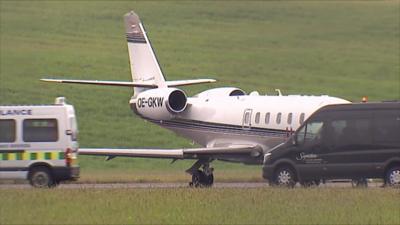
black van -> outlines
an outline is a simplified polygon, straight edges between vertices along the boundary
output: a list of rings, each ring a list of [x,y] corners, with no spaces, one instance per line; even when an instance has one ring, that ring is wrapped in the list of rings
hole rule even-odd
[[[276,147],[264,155],[263,175],[271,184],[292,187],[298,182],[306,186],[314,183],[318,184],[320,180],[331,179],[350,179],[357,180],[369,178],[383,178],[386,185],[393,186],[400,186],[400,102],[384,102],[380,103],[367,103],[332,105],[323,107],[308,118],[300,128],[284,143]]]

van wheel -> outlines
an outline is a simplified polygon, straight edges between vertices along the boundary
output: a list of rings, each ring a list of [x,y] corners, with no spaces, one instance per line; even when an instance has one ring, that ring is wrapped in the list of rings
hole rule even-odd
[[[47,188],[56,186],[56,182],[54,182],[51,174],[49,169],[45,167],[38,167],[34,168],[30,171],[29,180],[30,183],[33,187],[38,188]]]
[[[289,167],[288,167],[284,166],[286,167],[281,167],[278,169],[276,171],[274,175],[275,178],[273,183],[276,185],[284,187],[290,187],[290,188],[294,187],[296,183],[296,179],[295,175],[294,170]]]
[[[395,167],[389,169],[386,174],[385,180],[385,184],[392,187],[400,187],[400,168],[399,166],[395,166]]]

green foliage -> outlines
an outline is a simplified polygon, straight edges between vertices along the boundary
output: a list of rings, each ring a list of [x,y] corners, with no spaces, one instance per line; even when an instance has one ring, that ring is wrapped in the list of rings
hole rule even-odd
[[[327,94],[357,101],[366,94],[370,100],[400,99],[399,62],[399,19],[398,1],[348,2],[320,2],[316,1],[296,2],[233,2],[229,1],[213,2],[185,2],[75,1],[0,1],[0,104],[46,104],[52,102],[56,96],[65,96],[76,108],[80,130],[80,145],[87,147],[190,147],[189,141],[138,118],[129,109],[128,102],[133,90],[129,88],[102,87],[40,83],[39,79],[43,77],[109,80],[131,80],[122,17],[127,11],[134,9],[142,18],[164,71],[169,80],[197,78],[215,78],[220,81],[216,84],[193,86],[184,89],[191,95],[208,88],[223,86],[238,86],[247,91],[257,90],[271,94],[275,88],[280,88],[286,94]],[[118,159],[111,164],[121,168],[167,168],[169,161]],[[100,164],[105,167],[109,165],[97,160],[81,157],[83,168],[98,168]],[[178,167],[187,167],[185,163],[178,163]],[[243,168],[239,165],[232,168]]]
[[[0,190],[0,203],[5,207],[0,207],[0,224],[24,224],[28,223],[41,224],[396,224],[400,223],[399,211],[398,190],[392,189],[349,189],[345,188],[289,189],[262,188],[252,189],[192,189],[188,188],[168,189],[120,189],[66,189],[40,190]]]

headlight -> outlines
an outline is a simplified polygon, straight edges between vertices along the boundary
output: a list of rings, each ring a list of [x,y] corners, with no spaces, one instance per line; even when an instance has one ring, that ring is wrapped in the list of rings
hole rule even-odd
[[[266,153],[265,155],[264,153],[264,158],[263,163],[266,164],[266,162],[270,159],[271,153]]]

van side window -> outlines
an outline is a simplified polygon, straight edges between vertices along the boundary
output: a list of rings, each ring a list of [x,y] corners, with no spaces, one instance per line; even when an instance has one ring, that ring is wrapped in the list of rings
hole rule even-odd
[[[287,124],[291,124],[292,122],[292,115],[294,114],[290,113],[289,112],[287,120]]]
[[[0,122],[0,142],[9,142],[7,143],[15,142],[16,136],[16,124],[15,120],[11,119],[1,119]]]
[[[346,150],[350,149],[355,150],[362,148],[362,149],[366,149],[366,145],[367,146],[371,145],[371,120],[366,118],[350,118],[342,120],[336,120],[332,121],[333,133],[329,136],[335,139],[334,141],[338,146],[342,150]]]
[[[400,115],[395,113],[396,112],[382,112],[374,116],[374,128],[373,130],[374,142],[379,145],[384,144],[384,145],[399,146],[400,144],[400,137],[399,133],[400,129]]]
[[[266,113],[265,118],[265,124],[268,124],[270,120],[270,113],[268,113],[270,112]]]
[[[276,119],[276,123],[279,124],[281,123],[281,119],[282,113],[278,113]]]
[[[255,123],[257,123],[257,125],[260,121],[260,112],[257,112],[255,116]]]
[[[26,142],[56,142],[58,139],[58,124],[56,119],[25,119],[23,122],[23,140]]]
[[[305,117],[305,113],[301,113],[300,115],[299,122],[300,125],[303,124]]]

